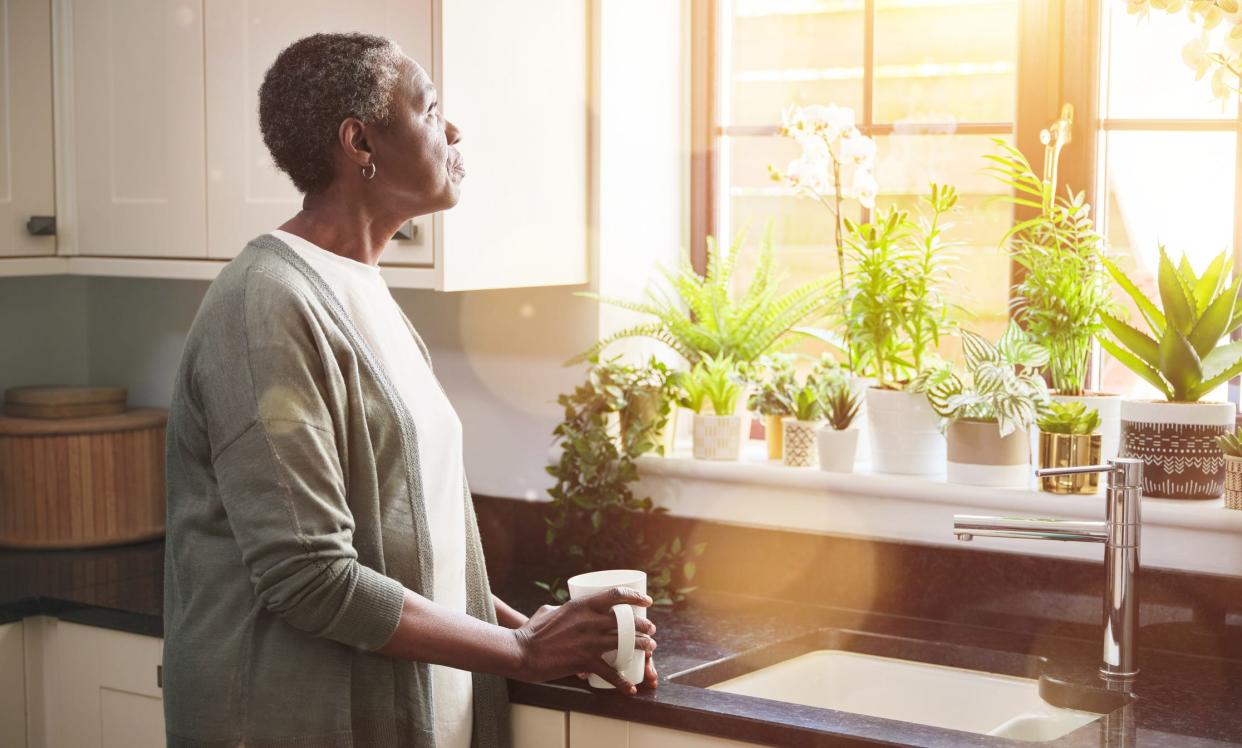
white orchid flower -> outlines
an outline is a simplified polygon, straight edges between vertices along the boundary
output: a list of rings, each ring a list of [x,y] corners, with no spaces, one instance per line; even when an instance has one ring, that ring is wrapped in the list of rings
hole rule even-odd
[[[1212,65],[1212,61],[1209,55],[1209,48],[1206,38],[1201,37],[1192,40],[1183,47],[1181,54],[1185,64],[1195,71],[1196,80],[1202,79]]]
[[[861,134],[856,128],[852,128],[841,141],[841,157],[843,161],[850,162],[858,166],[863,166],[869,168],[873,164],[876,153],[876,145],[874,140]]]
[[[869,209],[874,208],[875,202],[879,187],[870,170],[862,168],[855,169],[853,183],[850,189],[852,196],[856,198],[862,206]]]

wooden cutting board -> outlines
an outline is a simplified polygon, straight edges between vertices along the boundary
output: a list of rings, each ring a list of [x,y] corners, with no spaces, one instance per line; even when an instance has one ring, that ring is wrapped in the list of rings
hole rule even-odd
[[[127,389],[123,387],[30,386],[9,388],[5,391],[3,411],[5,415],[24,418],[39,418],[52,419],[104,415],[124,412],[126,408]]]

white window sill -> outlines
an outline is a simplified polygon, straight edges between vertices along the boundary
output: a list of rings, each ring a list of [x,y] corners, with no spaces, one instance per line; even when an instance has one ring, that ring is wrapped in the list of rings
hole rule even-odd
[[[739,462],[696,460],[689,455],[689,444],[680,445],[671,457],[645,456],[637,460],[641,478],[635,492],[650,496],[673,515],[742,525],[829,534],[1102,561],[1103,547],[1089,543],[983,538],[967,543],[956,541],[951,530],[954,513],[1089,519],[1104,519],[1104,496],[1063,496],[1026,489],[991,488],[946,483],[945,478],[871,474],[860,464],[860,472],[847,474],[823,472],[817,468],[792,468],[767,460],[764,443],[752,440]],[[1242,511],[1225,510],[1223,500],[1188,501],[1143,499],[1142,563],[1147,566],[1242,576]]]

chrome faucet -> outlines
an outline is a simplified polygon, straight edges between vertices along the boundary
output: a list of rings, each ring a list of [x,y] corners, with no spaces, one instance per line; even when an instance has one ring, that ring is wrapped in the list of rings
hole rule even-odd
[[[1103,662],[1099,672],[1109,681],[1128,681],[1137,675],[1138,592],[1140,536],[1140,507],[1143,461],[1130,458],[1115,458],[1106,465],[1038,469],[1035,474],[1040,477],[1102,472],[1107,476],[1106,521],[1081,521],[962,515],[954,516],[954,533],[959,540],[969,541],[976,537],[1002,537],[1103,543],[1105,547],[1106,588],[1104,601]]]

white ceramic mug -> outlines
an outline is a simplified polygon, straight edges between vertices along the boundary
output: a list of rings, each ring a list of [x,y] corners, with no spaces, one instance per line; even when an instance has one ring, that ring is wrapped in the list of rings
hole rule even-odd
[[[617,621],[618,639],[618,648],[602,655],[605,662],[616,669],[626,680],[635,685],[641,684],[645,671],[645,652],[635,648],[636,631],[635,618],[646,619],[646,607],[617,604],[612,609]],[[647,587],[647,576],[645,572],[634,570],[603,570],[578,575],[569,579],[567,583],[571,599],[577,599],[620,586],[627,587],[645,595]],[[593,688],[615,688],[612,684],[592,673],[587,681]]]

